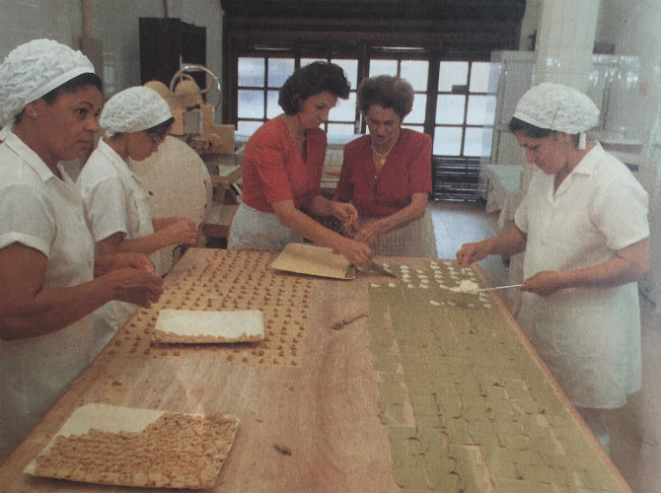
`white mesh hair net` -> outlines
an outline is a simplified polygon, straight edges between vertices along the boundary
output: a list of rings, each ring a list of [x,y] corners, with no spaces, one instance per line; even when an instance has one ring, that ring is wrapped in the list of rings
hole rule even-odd
[[[582,133],[596,125],[598,121],[599,111],[593,101],[587,96],[572,88],[560,84],[545,82],[533,87],[524,94],[519,101],[513,116],[523,121],[544,129],[548,129],[572,135]]]
[[[80,51],[76,51],[65,45],[49,39],[36,39],[19,46],[10,52],[0,66],[0,127],[10,123],[12,119],[22,111],[26,105],[42,97],[63,84],[80,75],[87,73],[95,73],[93,64]]]
[[[166,121],[172,117],[169,105],[155,90],[142,86],[137,86],[126,89],[116,94],[107,101],[102,111],[99,124],[108,137],[121,133],[131,133],[146,130]]]

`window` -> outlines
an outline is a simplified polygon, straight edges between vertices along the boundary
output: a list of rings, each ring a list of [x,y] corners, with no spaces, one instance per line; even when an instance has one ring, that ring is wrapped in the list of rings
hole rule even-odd
[[[326,129],[329,135],[366,132],[365,124],[355,107],[355,90],[360,80],[371,75],[384,74],[400,75],[414,85],[415,97],[413,110],[404,121],[404,126],[425,132],[434,139],[433,169],[434,197],[446,197],[445,189],[469,189],[462,184],[469,181],[474,190],[481,156],[490,154],[490,145],[483,145],[490,138],[495,99],[487,89],[487,61],[494,50],[518,50],[521,24],[526,5],[526,0],[432,0],[398,1],[346,0],[340,1],[264,0],[220,0],[225,13],[223,35],[223,122],[236,124],[240,133],[251,132],[269,117],[269,92],[276,92],[278,84],[268,70],[274,58],[284,59],[296,69],[309,60],[330,60],[342,65],[353,86],[350,101],[340,100],[336,108],[331,111]],[[259,81],[238,82],[244,59],[260,58]],[[456,180],[460,168],[463,175],[471,178]],[[239,104],[239,91],[245,91]],[[272,108],[276,97],[271,96]]]
[[[413,109],[404,122],[404,127],[432,134],[434,155],[452,157],[474,157],[489,156],[496,97],[489,92],[490,63],[481,61],[441,61],[435,64],[438,68],[438,87],[430,90],[430,58],[422,48],[373,48],[363,65],[369,67],[364,76],[389,75],[402,77],[411,83],[415,93]],[[359,59],[339,56],[334,58],[285,56],[281,54],[275,56],[238,56],[237,85],[237,132],[250,135],[263,123],[283,112],[278,104],[278,90],[295,69],[316,61],[329,61],[343,67],[351,86],[349,100],[339,99],[336,107],[332,109],[324,129],[331,135],[347,135],[365,132],[365,126],[357,109],[356,92],[361,76]],[[434,115],[428,116],[430,97],[435,98]]]
[[[281,58],[264,56],[264,57],[238,57],[237,128],[238,133],[251,134],[263,123],[281,114],[282,110],[278,103],[279,90],[287,79],[294,71],[296,67],[301,67],[317,61],[329,61],[342,67],[351,85],[351,90],[348,100],[338,99],[337,105],[329,112],[329,120],[325,125],[325,130],[332,135],[356,133],[356,92],[358,81],[358,59],[297,58],[293,57]]]
[[[404,120],[403,127],[412,129],[417,131],[424,132],[424,125],[426,117],[427,91],[428,81],[429,61],[425,60],[417,60],[401,58],[394,59],[372,58],[370,62],[369,76],[388,75],[400,77],[406,80],[412,85],[414,92],[414,99],[412,111]]]
[[[489,93],[490,62],[451,61],[440,61],[436,110],[434,125],[434,155],[443,156],[470,157],[488,156],[490,153],[496,102],[496,96]]]

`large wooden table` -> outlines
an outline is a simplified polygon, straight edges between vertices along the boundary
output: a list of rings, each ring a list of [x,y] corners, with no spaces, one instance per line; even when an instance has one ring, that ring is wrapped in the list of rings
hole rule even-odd
[[[132,491],[127,488],[94,485],[33,477],[22,472],[79,405],[96,402],[188,413],[230,413],[241,419],[236,438],[213,491],[631,491],[497,297],[490,295],[478,303],[467,302],[464,295],[435,288],[434,281],[453,269],[451,261],[420,259],[383,259],[398,276],[398,280],[361,273],[353,280],[331,280],[274,272],[269,267],[276,254],[191,248],[168,275],[163,300],[148,310],[139,310],[5,462],[0,467],[0,491]],[[269,341],[228,347],[154,345],[149,334],[162,307],[198,309],[262,309]],[[339,330],[330,328],[335,322],[362,312],[368,314]],[[291,456],[277,450],[274,444],[288,446]],[[478,270],[479,282],[487,283]]]

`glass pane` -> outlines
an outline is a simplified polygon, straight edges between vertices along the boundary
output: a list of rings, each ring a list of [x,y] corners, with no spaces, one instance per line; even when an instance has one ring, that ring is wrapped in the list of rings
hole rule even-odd
[[[441,62],[439,72],[439,92],[451,92],[453,85],[467,85],[468,69],[468,62]]]
[[[468,107],[466,121],[467,124],[476,125],[493,125],[495,118],[496,96],[490,96],[470,95],[468,98]]]
[[[251,90],[238,90],[238,118],[255,118],[262,119],[265,117],[264,112],[264,95],[263,91]]]
[[[243,135],[251,136],[264,122],[246,121],[239,120],[237,127],[237,133]]]
[[[489,81],[490,77],[491,63],[487,62],[473,62],[471,69],[471,75],[469,88],[470,92],[489,92]]]
[[[401,65],[401,69],[400,76],[408,81],[412,86],[415,91],[427,91],[428,67],[429,63],[425,61],[402,60]]]
[[[355,116],[356,106],[356,92],[351,92],[348,100],[338,98],[336,106],[329,111],[329,121],[355,121],[356,115]]]
[[[490,155],[491,151],[491,145],[493,132],[491,128],[467,128],[464,145],[464,156],[472,156],[485,157]]]
[[[433,155],[455,156],[459,156],[461,149],[462,127],[436,127],[433,146]]]
[[[241,87],[264,87],[265,81],[265,58],[239,57],[238,64],[238,85]]]
[[[462,95],[439,95],[437,101],[436,118],[435,122],[438,124],[449,124],[464,123],[464,109],[466,96]]]
[[[267,119],[272,119],[284,112],[282,110],[278,103],[279,91],[268,91],[267,96],[267,116],[266,114]]]
[[[370,59],[370,65],[369,76],[371,77],[379,75],[386,75],[397,76],[397,60],[386,60]]]
[[[330,61],[340,66],[344,71],[347,78],[350,84],[351,89],[356,90],[357,88],[357,77],[358,61],[354,59],[336,59]]]
[[[424,123],[425,119],[426,105],[426,94],[415,94],[414,98],[412,111],[409,115],[405,117],[405,121],[412,124],[415,123]]]
[[[353,124],[341,124],[329,123],[328,126],[328,132],[327,130],[328,135],[350,135],[354,134],[354,128]]]
[[[294,59],[290,59],[268,58],[268,87],[273,88],[280,88],[286,80],[294,71],[295,62]]]

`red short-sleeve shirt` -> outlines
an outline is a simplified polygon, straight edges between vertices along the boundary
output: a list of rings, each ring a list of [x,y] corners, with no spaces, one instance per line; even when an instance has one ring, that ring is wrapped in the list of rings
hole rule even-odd
[[[271,203],[292,199],[297,208],[313,197],[320,194],[320,185],[327,144],[325,133],[320,129],[308,130],[306,135],[307,161],[303,160],[285,123],[280,116],[263,124],[249,140],[245,149],[242,167],[243,189],[243,201],[249,206],[261,212],[274,212]]]
[[[401,129],[398,141],[389,154],[385,163],[378,176],[372,158],[371,137],[366,135],[347,144],[344,148],[344,159],[338,185],[335,194],[337,200],[353,203],[360,215],[371,216],[389,216],[410,204],[413,193],[428,193],[432,192],[431,175],[431,161],[432,141],[428,135],[408,129]]]

